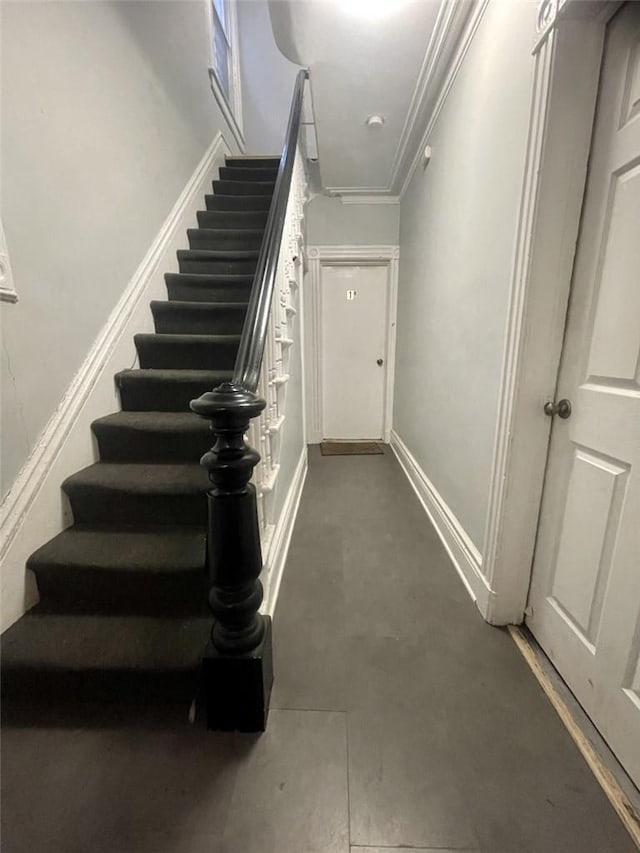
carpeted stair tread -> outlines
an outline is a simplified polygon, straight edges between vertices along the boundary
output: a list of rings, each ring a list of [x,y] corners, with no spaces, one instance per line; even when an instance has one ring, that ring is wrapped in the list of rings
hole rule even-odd
[[[262,168],[279,167],[281,159],[278,155],[265,156],[243,155],[233,155],[225,157],[225,163],[227,167],[238,168]]]
[[[206,259],[227,260],[225,261],[238,260],[257,260],[260,251],[256,249],[246,249],[244,250],[179,250],[179,254],[185,254],[191,257],[201,257]]]
[[[225,334],[241,334],[248,302],[212,303],[201,301],[154,301],[150,303],[155,325],[156,332],[162,334]]]
[[[96,420],[91,427],[96,438],[102,461],[133,462],[192,462],[200,458],[213,444],[213,437],[207,421],[192,412],[173,411],[120,411]]]
[[[208,486],[208,478],[205,469],[196,461],[192,463],[121,463],[99,462],[82,469],[69,477],[62,484],[63,490],[69,495],[81,490],[97,489],[107,491],[150,495],[189,494],[203,494]]]
[[[205,196],[205,201],[207,210],[216,211],[245,211],[249,212],[268,211],[271,205],[272,195],[252,195],[222,194],[218,192],[215,194],[209,194]]]
[[[221,231],[230,231],[255,230],[264,231],[268,215],[268,209],[255,211],[239,210],[197,210],[197,220],[200,228],[211,229],[217,229]]]
[[[206,369],[213,370],[217,369],[228,370],[233,369],[241,335],[165,334],[140,333],[133,337],[138,353],[141,368]]]
[[[44,614],[34,611],[3,634],[2,656],[3,682],[11,670],[17,667],[21,669],[89,672],[97,670],[124,670],[157,672],[190,671],[198,668],[210,628],[210,618],[168,618],[51,614]]]
[[[63,531],[32,554],[27,563],[28,567],[35,572],[68,568],[75,571],[96,570],[111,572],[165,574],[182,574],[203,569],[205,558],[205,528],[196,526],[141,525],[99,526],[75,525]]]
[[[272,197],[275,185],[275,176],[273,180],[265,181],[224,180],[216,180],[212,181],[214,194],[227,195],[256,196],[265,196]]]
[[[193,228],[187,230],[187,235],[191,249],[211,249],[220,251],[259,250],[263,239],[264,229],[229,229],[207,228]]]
[[[206,490],[210,486],[206,470],[196,461],[192,463],[132,463],[98,462],[76,473],[65,480],[62,487],[69,499],[75,524],[184,524],[203,525],[206,520]]]
[[[42,602],[40,612],[96,613],[173,614],[206,615],[208,611],[205,565],[206,536],[204,527],[156,525],[90,527],[85,525],[74,525],[61,533],[33,554],[26,565],[35,573]]]
[[[244,302],[248,301],[254,278],[253,274],[233,275],[224,275],[193,273],[166,273],[165,278],[169,299],[179,301],[230,302]]]
[[[249,250],[219,251],[200,249],[187,249],[177,251],[179,269],[181,273],[202,273],[232,275],[253,274],[256,268],[260,250],[256,249]]]
[[[169,369],[128,369],[116,374],[116,380],[123,409],[127,411],[164,411],[187,412],[191,400],[227,381],[231,380],[233,370],[191,370]]]
[[[142,616],[94,614],[46,614],[36,609],[22,618],[3,635],[2,654],[2,675],[3,701],[11,712],[11,705],[40,707],[43,713],[55,715],[57,707],[81,708],[84,703],[102,703],[108,707],[155,703],[183,703],[186,711],[199,690],[202,654],[209,636],[211,617]],[[23,709],[18,719],[29,716]]]
[[[225,181],[265,182],[275,183],[279,167],[279,162],[272,166],[266,167],[244,166],[233,166],[221,167],[219,170],[220,180]]]

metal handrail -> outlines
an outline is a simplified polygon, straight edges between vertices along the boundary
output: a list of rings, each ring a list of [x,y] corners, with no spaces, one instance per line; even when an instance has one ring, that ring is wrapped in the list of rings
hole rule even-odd
[[[257,389],[267,334],[269,315],[276,278],[277,269],[301,122],[305,82],[309,76],[308,69],[302,69],[297,74],[284,144],[262,244],[258,260],[246,316],[234,368],[232,383],[254,393]]]

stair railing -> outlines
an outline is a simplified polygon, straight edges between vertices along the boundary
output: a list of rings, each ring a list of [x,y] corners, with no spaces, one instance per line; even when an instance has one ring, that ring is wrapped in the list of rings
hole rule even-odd
[[[250,480],[261,455],[244,440],[252,420],[261,416],[268,402],[257,393],[266,345],[273,341],[275,329],[272,306],[288,212],[291,206],[292,179],[300,156],[299,146],[304,94],[308,71],[304,69],[297,74],[283,150],[231,382],[223,384],[190,403],[192,411],[210,420],[216,443],[201,461],[207,469],[211,485],[208,496],[207,562],[209,575],[209,605],[214,617],[210,641],[204,653],[203,666],[204,701],[208,728],[220,730],[260,731],[265,728],[273,679],[271,619],[258,612],[264,595],[261,582],[262,558],[256,488]],[[267,377],[267,391],[273,388],[278,376]]]

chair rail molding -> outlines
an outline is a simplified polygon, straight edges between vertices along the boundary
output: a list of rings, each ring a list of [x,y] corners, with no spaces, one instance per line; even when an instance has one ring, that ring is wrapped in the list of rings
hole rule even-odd
[[[309,245],[306,250],[306,260],[309,272],[304,303],[304,342],[306,426],[306,442],[313,444],[323,441],[322,404],[322,350],[321,345],[322,297],[321,278],[323,265],[349,264],[354,265],[386,266],[388,270],[387,308],[387,326],[385,352],[384,441],[388,443],[391,435],[395,365],[397,302],[399,251],[399,245],[341,245]]]
[[[542,413],[545,400],[552,399],[558,371],[582,201],[584,193],[606,23],[619,6],[618,2],[581,3],[576,0],[544,0],[540,6],[537,36],[532,50],[535,64],[525,168],[513,259],[488,510],[483,549],[485,574],[492,592],[484,617],[493,624],[520,623],[525,616],[550,433],[549,419]]]

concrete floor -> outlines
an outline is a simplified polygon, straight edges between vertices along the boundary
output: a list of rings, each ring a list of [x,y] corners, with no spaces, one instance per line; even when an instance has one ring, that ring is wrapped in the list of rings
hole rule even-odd
[[[631,853],[635,848],[507,633],[482,622],[389,448],[384,456],[323,458],[312,447],[309,471],[275,618],[276,683],[267,733],[261,736],[216,735],[182,725],[105,718],[91,726],[13,726],[3,729],[3,853],[305,853],[397,853],[401,850],[476,851],[480,853]]]

